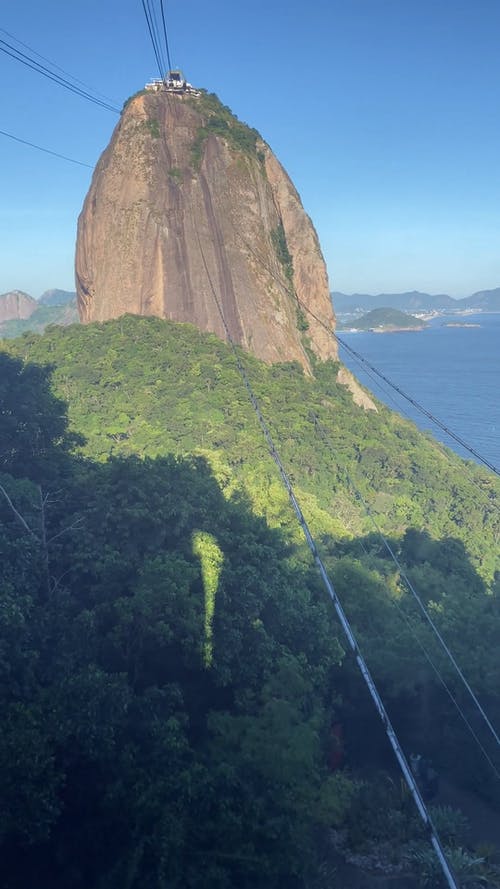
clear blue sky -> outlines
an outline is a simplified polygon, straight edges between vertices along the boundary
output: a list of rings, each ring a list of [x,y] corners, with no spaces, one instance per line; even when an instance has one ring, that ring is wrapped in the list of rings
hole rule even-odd
[[[417,289],[459,296],[500,285],[500,0],[309,0],[269,0],[172,3],[165,0],[173,62],[183,68],[190,82],[216,92],[242,119],[259,129],[289,172],[318,230],[333,290],[372,292]],[[0,293],[17,287],[38,296],[47,287],[73,288],[73,256],[77,219],[92,173],[0,137]],[[116,100],[118,105],[157,74],[140,0],[87,0],[77,3],[54,0],[4,0],[0,26],[77,77]],[[68,93],[0,53],[0,129],[94,165],[109,139],[117,117]]]

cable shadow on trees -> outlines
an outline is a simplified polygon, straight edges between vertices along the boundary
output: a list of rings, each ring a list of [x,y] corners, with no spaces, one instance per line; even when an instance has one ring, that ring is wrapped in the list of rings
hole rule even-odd
[[[290,565],[288,543],[254,514],[241,496],[227,500],[204,460],[167,457],[155,459],[121,458],[98,464],[74,455],[63,404],[50,392],[50,368],[28,366],[2,355],[0,401],[2,470],[0,476],[1,567],[0,772],[4,789],[1,843],[6,887],[38,881],[47,887],[163,886],[300,885],[298,874],[311,865],[320,807],[324,818],[339,817],[349,798],[349,780],[339,778],[326,794],[324,736],[335,695],[328,676],[343,655],[331,614],[308,574]]]
[[[354,792],[348,773],[327,774],[328,737],[333,717],[343,719],[351,765],[371,756],[380,765],[386,755],[375,741],[378,719],[345,654],[339,628],[314,570],[298,560],[286,537],[255,515],[243,495],[226,498],[204,459],[116,457],[99,464],[74,454],[78,439],[69,432],[65,405],[50,392],[50,370],[0,355],[0,505],[1,539],[0,772],[4,786],[1,844],[8,888],[38,881],[49,889],[173,886],[207,889],[217,886],[302,886],[305,869],[313,869],[318,825],[340,824]],[[394,600],[414,625],[407,595],[399,595],[396,580],[374,536],[337,547],[334,578],[382,690],[387,697],[404,736],[435,756],[440,749],[449,757],[459,737],[444,734],[446,702],[430,672],[412,650],[412,634],[394,606]],[[488,597],[458,541],[432,541],[413,529],[402,542],[408,571],[424,570],[432,580],[437,614],[449,623],[454,642],[478,649],[473,620],[483,613],[477,602],[487,602],[481,639],[494,632],[499,597]],[[488,692],[496,666],[478,657],[475,676]]]
[[[498,779],[472,735],[476,735],[494,764],[499,767],[498,748],[473,702],[416,601],[418,597],[495,725],[500,724],[500,667],[497,654],[500,623],[500,591],[496,583],[489,589],[473,566],[462,542],[456,538],[434,539],[425,531],[409,527],[401,539],[382,539],[378,533],[335,546],[335,575],[337,588],[383,696],[389,703],[389,713],[407,751],[416,750],[428,756],[457,783],[482,795],[500,807],[500,788]],[[356,761],[381,761],[385,755],[385,739],[372,712],[371,702],[360,694],[356,666],[345,660],[337,678],[346,709],[345,717],[352,733],[352,753]],[[399,567],[393,561],[387,547],[395,554]]]

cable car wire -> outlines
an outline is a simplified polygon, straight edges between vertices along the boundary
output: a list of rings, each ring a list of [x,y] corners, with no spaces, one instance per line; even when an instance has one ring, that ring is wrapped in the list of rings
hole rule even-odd
[[[472,700],[498,746],[500,746],[500,737],[448,646],[409,578],[406,572],[386,539],[379,530],[385,546],[398,568],[409,590],[415,599],[424,618],[430,626],[454,668],[468,694]],[[323,321],[297,296],[298,303],[304,309],[335,339],[343,346],[343,342],[328,325]],[[417,407],[417,402],[410,398],[368,362],[362,359],[378,377],[379,376],[400,394]],[[455,439],[477,456],[476,452],[468,447],[457,435]],[[421,409],[428,417],[434,419],[433,415],[424,408]],[[497,471],[488,461],[481,460],[490,468]],[[446,429],[438,420],[437,424]],[[355,352],[348,347],[349,351]]]
[[[79,85],[84,87],[92,93],[99,97],[108,101],[112,104],[116,104],[116,100],[96,90],[91,86],[73,75],[46,57],[35,50],[30,46],[3,28],[0,27],[0,32],[6,35],[29,51],[38,58],[46,62],[54,69]]]
[[[406,400],[416,408],[419,412],[423,414],[457,443],[489,469],[500,477],[500,470],[487,459],[483,457],[480,453],[423,406],[394,383],[365,358],[345,343],[337,334],[333,334],[338,343],[350,354],[367,367]]]
[[[409,590],[414,597],[423,616],[431,628],[469,695],[498,746],[500,746],[500,737],[477,697],[436,625],[426,608],[421,598],[409,579],[403,567],[390,547],[387,541],[384,537],[384,544],[395,561],[400,572]],[[321,319],[295,294],[298,304],[303,308],[334,338],[341,342],[329,325]],[[249,250],[260,263],[260,260],[251,246],[244,242]],[[272,275],[277,278],[265,264],[261,263]],[[234,229],[238,236],[238,231]],[[374,367],[374,372],[378,373]]]
[[[160,77],[160,80],[164,80],[165,71],[163,67],[160,52],[156,40],[153,23],[150,17],[149,5],[145,0],[141,0],[144,13],[146,20],[149,33]]]
[[[164,48],[155,7],[154,0],[147,0],[147,3],[152,23],[159,55],[161,62],[163,74],[163,78],[165,77],[166,69],[166,58],[164,52]]]
[[[386,399],[391,401],[398,413],[404,415],[410,422],[415,423],[414,417],[410,415],[409,411],[405,409],[403,393],[399,393],[403,403],[397,401],[390,390],[389,385],[387,386],[379,379],[363,364],[361,355],[359,360],[352,354],[353,359],[376,387],[382,392]],[[470,464],[466,463],[464,465],[469,480],[482,495],[489,508],[493,508],[500,511],[500,503],[490,497],[478,478],[470,472]],[[439,439],[435,438],[435,444],[439,447],[447,447],[447,445]],[[343,342],[346,349],[347,347],[343,340],[339,339],[339,344]],[[327,324],[324,329],[329,329]],[[446,455],[445,451],[441,452]]]
[[[75,94],[105,109],[117,114],[121,113],[118,108],[93,96],[88,92],[73,84],[37,61],[2,39],[0,39],[0,51],[27,67],[31,69]]]
[[[173,66],[171,61],[169,45],[164,7],[164,3],[163,0],[160,0],[160,5],[164,36],[165,43],[169,70],[172,70]]]
[[[90,169],[95,169],[92,165],[80,161],[35,144],[29,141],[23,139],[0,129],[0,134],[22,144],[26,145],[53,156]]]
[[[409,592],[416,597],[421,607],[425,607],[422,602],[401,563],[383,532],[367,502],[351,477],[347,469],[338,458],[334,450],[330,437],[317,417],[315,415],[314,420],[316,429],[335,456],[335,462],[344,474],[355,496],[361,503],[377,534],[395,565]],[[406,624],[429,664],[451,700],[486,760],[500,781],[500,772],[489,755],[453,693],[419,637],[416,633],[410,621],[395,599],[391,599],[392,603],[396,608],[401,618]],[[498,736],[477,700],[473,692],[471,697],[479,712],[498,743]],[[368,555],[362,541],[360,541],[366,555]],[[453,665],[454,659],[450,658]]]
[[[164,84],[166,75],[165,68],[165,64],[162,58],[162,54],[160,51],[160,45],[161,41],[158,32],[156,17],[153,21],[149,0],[141,0],[144,13],[154,53],[160,76],[160,79]],[[167,103],[170,113],[175,116],[175,104],[168,90],[166,93]],[[167,42],[166,33],[166,23],[165,26],[165,39]],[[168,43],[167,45],[167,55],[169,59]]]
[[[437,832],[389,717],[340,601],[321,559],[314,540],[295,495],[292,485],[284,467],[254,393],[225,318],[223,310],[212,280],[202,245],[195,219],[193,214],[193,223],[203,263],[214,299],[229,343],[233,352],[236,363],[267,443],[269,452],[277,467],[296,516],[327,591],[332,601],[350,647],[382,721],[388,738],[421,818],[425,825],[447,883],[450,889],[460,889]]]
[[[317,316],[294,292],[298,305],[308,313],[316,322],[320,324],[331,337],[336,340],[339,345],[351,354],[364,369],[368,376],[375,382],[373,374],[381,379],[402,397],[423,413],[473,456],[496,474],[500,475],[499,470],[464,441],[460,436],[456,435],[428,410],[409,396],[374,366],[369,363],[365,358],[346,344],[325,321]],[[254,250],[248,242],[243,238],[230,219],[228,219],[237,236],[257,260],[280,285],[284,283]],[[398,406],[398,412],[402,413],[411,420],[411,418],[404,408]],[[390,393],[386,393],[396,406],[397,403]],[[384,391],[379,381],[377,385]],[[366,366],[373,372],[366,371]]]
[[[470,697],[497,744],[500,748],[500,737],[468,681],[432,617],[425,606],[420,595],[411,581],[404,567],[386,538],[372,513],[361,494],[355,487],[353,482],[349,480],[358,497],[361,501],[385,548],[389,554],[406,586],[416,602],[422,615],[431,628]]]
[[[457,443],[484,465],[498,476],[500,476],[500,470],[487,459],[483,457],[480,453],[441,421],[431,412],[405,392],[359,353],[349,346],[321,319],[301,300],[297,297],[299,303],[323,328],[329,332],[332,338],[336,340],[339,345],[362,364],[367,367],[395,391],[416,408],[419,412],[423,414]]]
[[[500,472],[491,462],[484,458],[473,448],[451,430],[429,411],[406,393],[360,354],[347,345],[324,320],[320,318],[297,296],[298,304],[318,323],[329,333],[331,337],[355,359],[359,365],[364,367],[368,366],[373,373],[406,400],[426,416],[467,451],[496,475],[500,477]],[[477,479],[469,475],[469,479],[474,485],[488,500],[489,506],[500,510],[500,504],[490,499]],[[404,409],[398,409],[402,412],[409,416]]]
[[[374,388],[373,393],[376,397],[380,397],[382,401],[385,401],[381,394],[376,395],[377,391],[383,394],[384,397],[390,401],[393,406],[393,409],[413,423],[415,422],[410,413],[405,406],[403,398],[397,399],[392,391],[368,369],[359,364],[359,365],[370,381]],[[438,439],[434,439],[438,445],[442,444]]]

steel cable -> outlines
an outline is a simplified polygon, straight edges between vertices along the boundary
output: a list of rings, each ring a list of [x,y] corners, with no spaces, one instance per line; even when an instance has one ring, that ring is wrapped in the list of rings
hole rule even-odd
[[[0,51],[29,68],[61,86],[71,92],[107,110],[117,114],[121,113],[119,109],[91,95],[90,93],[71,83],[35,60],[26,54],[17,49],[6,41],[0,38]]]
[[[206,272],[212,294],[218,310],[226,336],[234,355],[236,363],[267,443],[269,452],[277,467],[284,485],[288,493],[292,506],[327,591],[331,599],[353,654],[376,707],[408,787],[427,830],[444,875],[450,889],[460,889],[427,808],[377,689],[346,616],[341,603],[320,557],[314,540],[297,500],[292,486],[273,441],[270,431],[265,421],[232,337],[221,305],[211,277],[194,216],[192,215],[193,223],[203,264]]]

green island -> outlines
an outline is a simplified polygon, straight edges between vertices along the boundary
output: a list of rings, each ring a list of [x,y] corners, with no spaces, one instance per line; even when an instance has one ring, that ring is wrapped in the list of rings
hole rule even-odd
[[[364,686],[298,526],[228,345],[186,324],[128,316],[107,323],[55,328],[3,342],[0,353],[0,552],[3,582],[0,591],[0,775],[4,789],[0,843],[5,888],[36,885],[49,889],[231,889],[317,889],[351,884],[343,871],[362,859],[366,870],[408,880],[404,886],[441,887],[437,866],[411,800],[402,786],[379,719]],[[496,753],[403,581],[403,568],[495,721],[500,720],[500,638],[499,481],[493,474],[463,460],[377,402],[377,411],[364,411],[337,380],[338,364],[317,362],[311,378],[295,363],[268,366],[240,350],[248,378],[391,717],[406,749],[423,754],[446,781],[479,798],[498,814],[500,790],[443,686],[444,681],[493,759]],[[431,810],[456,871],[471,886],[500,886],[494,848],[471,836],[461,812],[434,801]],[[336,760],[339,725],[343,735],[344,761]],[[391,560],[378,528],[397,555],[399,567]]]
[[[353,320],[339,325],[339,329],[348,329],[365,331],[370,330],[377,332],[383,332],[413,330],[420,330],[427,327],[427,323],[421,319],[417,318],[412,315],[394,308],[386,307],[381,307],[372,310]]]

